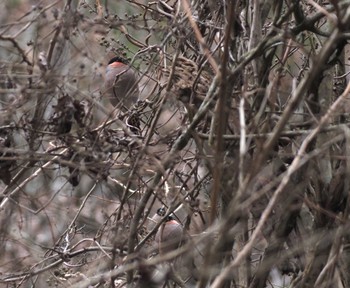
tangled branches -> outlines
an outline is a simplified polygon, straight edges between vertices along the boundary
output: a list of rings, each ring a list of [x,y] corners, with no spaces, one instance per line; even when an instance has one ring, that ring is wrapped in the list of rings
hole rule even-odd
[[[251,1],[131,1],[57,1],[41,1],[31,7],[27,1],[3,5],[0,27],[0,193],[0,233],[1,237],[0,284],[23,286],[96,287],[102,285],[113,287],[273,287],[349,287],[348,218],[349,167],[347,154],[349,149],[348,60],[349,1]],[[112,66],[128,65],[118,76],[131,72],[137,83],[128,88],[139,98],[119,109],[117,79],[110,80],[116,99],[111,102],[104,88],[106,66],[111,58],[128,60]]]

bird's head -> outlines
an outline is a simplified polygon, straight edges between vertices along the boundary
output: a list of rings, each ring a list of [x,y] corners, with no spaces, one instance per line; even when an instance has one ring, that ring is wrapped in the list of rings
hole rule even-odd
[[[108,62],[108,66],[116,67],[120,66],[127,65],[129,64],[127,59],[124,58],[120,56],[116,56],[114,57]]]

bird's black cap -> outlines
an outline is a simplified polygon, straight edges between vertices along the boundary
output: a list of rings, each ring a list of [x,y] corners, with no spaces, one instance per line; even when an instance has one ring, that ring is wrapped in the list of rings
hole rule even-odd
[[[118,56],[116,56],[112,58],[108,63],[108,65],[115,62],[119,62],[127,65],[128,64],[128,60],[125,58]]]

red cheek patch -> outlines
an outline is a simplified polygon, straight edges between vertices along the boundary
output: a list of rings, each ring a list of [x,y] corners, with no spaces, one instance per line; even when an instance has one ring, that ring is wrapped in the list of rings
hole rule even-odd
[[[115,68],[121,67],[126,65],[125,64],[121,62],[114,62],[108,65],[109,66]]]
[[[165,223],[168,223],[166,224],[175,225],[181,225],[175,220],[171,220]]]

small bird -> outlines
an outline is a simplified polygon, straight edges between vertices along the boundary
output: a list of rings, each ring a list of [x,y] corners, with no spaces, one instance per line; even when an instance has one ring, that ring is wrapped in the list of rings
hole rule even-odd
[[[133,104],[137,102],[139,96],[138,79],[137,74],[133,68],[129,64],[127,60],[121,57],[117,56],[111,59],[108,63],[106,70],[106,74],[104,87],[103,92],[103,96],[107,97],[113,106],[122,110],[127,111]]]
[[[176,98],[185,104],[189,104],[192,102],[198,108],[207,94],[210,85],[213,79],[213,75],[207,71],[199,68],[199,66],[193,61],[189,59],[182,56],[179,56],[176,60],[175,67],[172,80],[171,91],[175,94]],[[165,76],[169,78],[171,72],[168,68],[163,70]],[[193,94],[193,99],[191,99],[191,94]]]
[[[170,215],[167,219],[165,223],[162,224],[156,234],[155,239],[156,246],[157,246],[160,253],[165,253],[173,250],[177,248],[181,245],[184,240],[184,233],[182,225],[177,221],[176,221],[174,217]],[[157,212],[158,214],[158,211],[162,214],[162,211],[160,207]],[[157,214],[160,216],[162,215]]]

